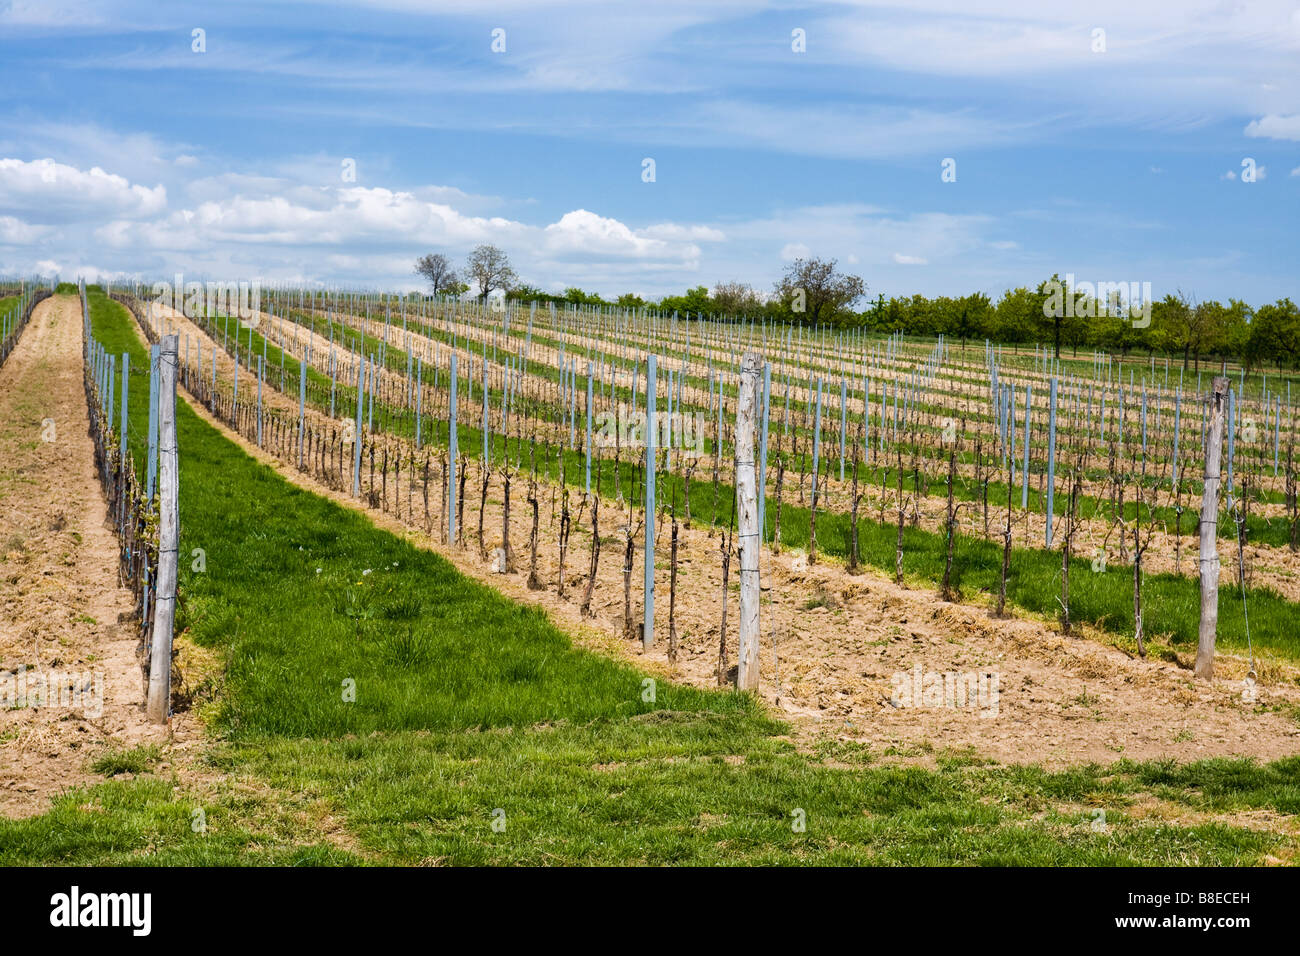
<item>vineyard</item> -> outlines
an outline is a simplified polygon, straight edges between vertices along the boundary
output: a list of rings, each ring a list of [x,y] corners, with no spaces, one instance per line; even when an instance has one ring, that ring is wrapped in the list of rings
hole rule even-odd
[[[599,307],[569,308],[290,288],[265,291],[257,310],[121,285],[66,287],[5,299],[8,353],[31,323],[77,317],[89,460],[99,483],[125,640],[134,648],[134,748],[106,755],[140,777],[61,797],[53,813],[0,827],[18,859],[121,859],[49,839],[54,830],[76,833],[82,805],[112,804],[113,846],[130,847],[142,832],[173,862],[397,860],[541,861],[552,845],[570,862],[729,860],[702,820],[724,799],[729,841],[754,863],[800,853],[858,862],[885,848],[869,807],[892,806],[896,825],[922,833],[929,813],[971,814],[982,799],[1003,805],[974,840],[955,830],[934,848],[907,840],[889,855],[898,862],[1240,860],[1290,855],[1293,837],[1273,828],[1221,840],[1190,824],[1154,835],[1137,809],[1156,801],[1170,820],[1196,810],[1242,815],[1283,804],[1300,714],[1295,434],[1292,379],[1280,369],[1188,369],[1159,357],[1055,356],[1049,350]],[[638,802],[602,821],[599,850],[582,837],[592,818],[549,805],[540,795],[558,787],[581,807],[617,780]],[[172,828],[179,798],[148,782],[166,768],[223,834],[199,845]],[[529,838],[494,849],[473,834],[510,794]],[[791,809],[813,813],[854,852],[789,845]],[[1203,558],[1223,567],[1207,668],[1201,626]],[[523,780],[515,746],[482,731],[511,731],[551,769]],[[1080,836],[1023,835],[1023,816],[1046,811]],[[441,823],[400,835],[393,824],[430,800]],[[1095,842],[1086,803],[1111,805],[1116,835]],[[307,825],[274,795],[286,790],[318,794]],[[1007,802],[1025,764],[1041,769],[1015,812]],[[934,796],[909,810],[897,796],[924,779]],[[1215,788],[1222,775],[1253,780],[1253,797]],[[201,758],[204,724],[229,742]],[[364,762],[369,798],[342,784]],[[195,760],[220,769],[224,783],[199,783]],[[1199,760],[1174,780],[1167,759]],[[426,797],[387,778],[394,767]],[[1205,461],[1219,433],[1222,465]]]
[[[710,898],[683,881],[728,879],[732,900],[813,901],[819,914],[865,910],[936,950],[975,931],[1038,943],[1174,929],[1260,949],[1259,931],[1283,930],[1300,856],[1300,298],[1296,294],[1300,15],[1296,0],[1150,4],[860,3],[318,2],[184,5],[0,1],[0,58],[12,79],[0,163],[0,864],[11,949],[64,949],[70,937],[244,946],[248,934],[298,950],[428,931],[444,908],[503,914],[510,929],[539,927],[632,881],[636,898]],[[827,894],[807,867],[855,871]],[[510,869],[546,868],[519,893]]]
[[[676,650],[674,534],[697,527],[719,537],[719,566],[735,551],[735,429],[741,356],[753,350],[763,359],[757,442],[761,537],[767,555],[792,554],[801,567],[829,560],[851,572],[865,565],[938,586],[946,599],[966,597],[1058,618],[1063,631],[1085,624],[1130,637],[1141,655],[1149,633],[1172,649],[1196,640],[1199,535],[1210,376],[1150,360],[1121,363],[1103,354],[1064,363],[1041,349],[1016,354],[994,346],[864,339],[828,331],[601,311],[508,310],[384,297],[282,290],[250,321],[201,311],[195,318],[120,292],[150,336],[178,334],[182,381],[207,408],[249,440],[334,488],[514,573],[521,566],[531,587],[574,594],[583,612],[613,607],[619,633]],[[1223,614],[1219,639],[1233,650],[1294,653],[1295,630],[1285,626],[1288,604],[1300,597],[1294,574],[1300,533],[1290,378],[1278,373],[1227,371],[1223,495],[1215,518],[1237,595],[1255,614],[1253,637],[1244,614]],[[600,556],[605,544],[624,581],[601,582]],[[719,637],[718,683],[735,656]],[[669,615],[655,617],[653,596],[667,587]],[[715,635],[724,634],[721,593],[713,601]],[[644,575],[647,552],[669,573]],[[570,535],[590,535],[576,558]]]

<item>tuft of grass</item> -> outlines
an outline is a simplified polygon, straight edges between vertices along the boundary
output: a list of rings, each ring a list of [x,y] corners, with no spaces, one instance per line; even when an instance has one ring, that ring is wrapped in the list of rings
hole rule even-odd
[[[834,610],[840,608],[840,602],[838,596],[824,585],[818,584],[813,593],[801,606],[801,610],[811,610],[819,608]]]
[[[127,749],[109,751],[96,759],[91,766],[94,772],[107,777],[112,777],[124,774],[144,774],[151,770],[161,759],[161,752],[157,745],[149,744]]]

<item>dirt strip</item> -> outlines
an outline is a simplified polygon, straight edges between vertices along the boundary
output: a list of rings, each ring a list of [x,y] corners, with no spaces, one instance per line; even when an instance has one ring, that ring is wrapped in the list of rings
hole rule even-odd
[[[130,619],[133,603],[131,592],[117,585],[118,546],[95,473],[82,371],[83,325],[75,296],[56,296],[39,304],[15,351],[0,372],[0,814],[17,818],[48,810],[49,797],[71,786],[103,781],[89,765],[105,751],[168,741],[167,731],[144,722],[144,684],[136,653],[137,639]]]

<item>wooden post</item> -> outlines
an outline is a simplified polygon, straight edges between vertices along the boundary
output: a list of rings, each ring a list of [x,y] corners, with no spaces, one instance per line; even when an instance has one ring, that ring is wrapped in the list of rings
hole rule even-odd
[[[261,356],[258,357],[257,410],[256,430],[257,444],[259,448],[263,447],[263,390],[264,362]]]
[[[155,598],[147,706],[147,716],[151,722],[162,724],[168,720],[170,709],[170,679],[178,561],[178,497],[179,487],[175,407],[178,342],[175,334],[163,337],[159,361],[158,417],[159,435],[159,527],[158,576]]]
[[[759,689],[759,610],[760,586],[758,554],[760,545],[755,461],[754,456],[754,429],[761,359],[757,352],[746,352],[743,359],[737,401],[735,449],[737,523],[740,539],[740,628],[738,656],[737,689],[752,691]]]
[[[160,358],[160,345],[151,345],[150,350],[150,383],[148,428],[147,441],[148,453],[146,469],[146,500],[152,501],[156,489],[158,450],[158,400],[159,396],[158,377],[158,365]]]
[[[762,413],[760,432],[760,444],[758,469],[758,488],[759,528],[761,536],[765,536],[766,472],[768,449],[770,408],[771,363],[763,363],[763,390],[761,403]]]
[[[1049,411],[1048,457],[1046,481],[1046,505],[1045,546],[1051,548],[1053,535],[1055,470],[1056,452],[1056,429],[1058,390],[1058,379],[1054,377],[1050,380]]]
[[[352,497],[359,497],[360,491],[360,477],[362,446],[362,416],[367,367],[364,358],[359,357],[357,368],[357,381],[354,436],[353,437],[353,484]]]
[[[456,501],[456,460],[458,452],[457,401],[458,375],[458,355],[453,352],[450,358],[449,426],[448,461],[448,529],[449,541],[455,542],[457,524]]]
[[[657,356],[650,354],[647,364],[645,447],[644,562],[644,604],[642,643],[645,650],[653,645],[654,594],[654,540],[656,505],[655,487],[657,423],[656,393],[657,375]]]
[[[585,448],[586,452],[585,469],[585,492],[589,497],[591,494],[592,422],[591,416],[593,399],[593,367],[592,362],[588,361],[587,366],[586,424],[586,441]]]
[[[1215,644],[1217,627],[1219,562],[1217,552],[1217,521],[1224,418],[1224,401],[1228,388],[1228,379],[1222,375],[1214,378],[1209,403],[1209,424],[1205,454],[1204,487],[1200,523],[1200,575],[1201,603],[1198,647],[1194,674],[1198,678],[1209,680],[1213,677]]]
[[[300,403],[297,441],[298,463],[299,470],[303,470],[303,451],[305,424],[305,411],[306,371],[306,361],[304,360],[300,365]]]
[[[128,451],[128,428],[129,420],[128,416],[129,394],[129,353],[123,352],[122,357],[121,404],[120,414],[119,447],[121,451],[119,468],[123,477],[126,473],[126,463]],[[120,495],[118,505],[116,520],[116,525],[119,535],[124,531],[126,518],[126,495]]]

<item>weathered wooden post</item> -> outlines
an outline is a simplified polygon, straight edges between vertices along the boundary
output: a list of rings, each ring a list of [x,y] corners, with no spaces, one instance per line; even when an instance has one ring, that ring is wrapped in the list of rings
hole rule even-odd
[[[1217,552],[1217,524],[1224,416],[1224,401],[1228,388],[1228,379],[1222,375],[1214,378],[1209,403],[1209,421],[1205,453],[1204,486],[1200,522],[1200,578],[1201,600],[1198,647],[1194,674],[1198,678],[1209,680],[1213,677],[1215,644],[1217,627],[1219,562]]]
[[[123,352],[122,358],[121,403],[120,415],[119,446],[121,450],[120,463],[121,474],[125,477],[128,442],[129,371],[129,353]],[[126,494],[119,495],[116,519],[116,525],[119,535],[124,531],[126,519]]]
[[[263,389],[264,363],[262,357],[258,356],[257,408],[256,431],[257,444],[259,448],[263,447]]]
[[[158,404],[159,394],[158,367],[160,359],[160,345],[151,345],[150,350],[150,382],[148,431],[147,438],[148,458],[146,468],[146,500],[152,501],[156,488],[159,433],[158,422]]]
[[[586,425],[585,462],[585,492],[589,497],[591,493],[592,429],[593,379],[593,363],[588,360],[587,365]]]
[[[422,448],[422,357],[417,357],[415,377],[415,409],[416,413],[415,432],[415,442],[417,451]]]
[[[763,363],[763,390],[761,403],[762,413],[760,433],[760,443],[758,471],[758,499],[760,536],[765,536],[766,474],[769,435],[771,363]]]
[[[357,381],[355,419],[353,439],[353,484],[352,497],[359,497],[360,489],[360,478],[362,447],[362,415],[364,404],[364,395],[367,368],[365,360],[359,354],[357,366]]]
[[[1046,510],[1045,545],[1050,548],[1053,540],[1054,490],[1056,458],[1056,436],[1058,385],[1057,377],[1050,379],[1049,410],[1048,459],[1046,482]]]
[[[653,645],[654,595],[654,540],[656,505],[655,481],[656,469],[657,409],[656,405],[657,357],[651,353],[647,361],[645,451],[644,554],[643,648],[647,649]]]
[[[305,422],[305,397],[307,377],[306,372],[306,361],[299,363],[300,373],[300,403],[297,440],[298,464],[299,471],[304,468],[303,457]]]
[[[455,543],[457,517],[456,512],[456,459],[458,451],[457,402],[458,376],[458,356],[454,351],[450,358],[449,422],[448,463],[448,527],[449,541]]]
[[[163,337],[159,361],[158,417],[159,435],[159,529],[158,574],[155,598],[147,706],[147,716],[152,723],[166,723],[170,709],[170,679],[178,561],[178,496],[179,488],[175,408],[178,344],[177,335]]]
[[[490,464],[491,440],[490,433],[489,370],[485,355],[481,370],[482,376],[482,416],[481,427],[483,444],[482,460],[481,467],[486,470]],[[486,338],[483,346],[486,352]]]
[[[759,680],[759,601],[760,597],[759,556],[760,541],[754,444],[754,431],[759,375],[763,364],[757,352],[746,352],[743,359],[737,401],[735,448],[737,526],[739,534],[740,578],[740,623],[738,655],[737,690],[757,691]]]

